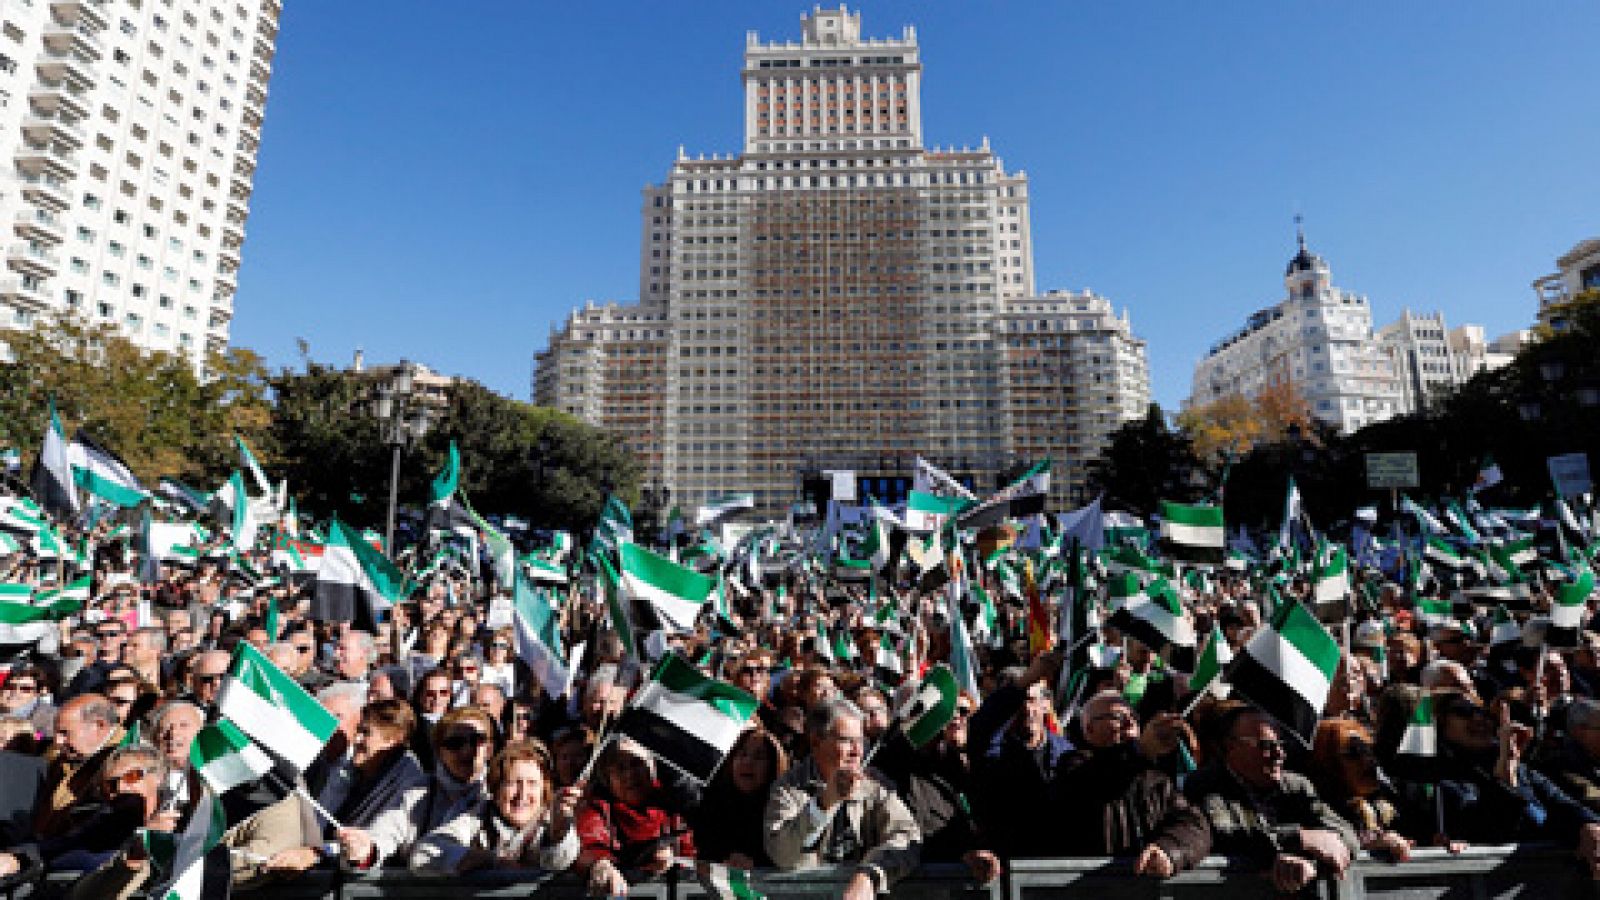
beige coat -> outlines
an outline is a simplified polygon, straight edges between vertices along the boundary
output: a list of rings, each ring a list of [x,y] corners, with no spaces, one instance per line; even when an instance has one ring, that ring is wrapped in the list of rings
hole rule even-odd
[[[922,834],[911,813],[878,772],[868,769],[868,775],[844,804],[845,814],[860,840],[863,854],[857,862],[871,877],[881,893],[915,869],[920,861]],[[765,848],[777,867],[787,870],[825,866],[818,851],[829,843],[835,810],[824,813],[814,803],[825,787],[813,760],[805,759],[773,784],[764,816]]]

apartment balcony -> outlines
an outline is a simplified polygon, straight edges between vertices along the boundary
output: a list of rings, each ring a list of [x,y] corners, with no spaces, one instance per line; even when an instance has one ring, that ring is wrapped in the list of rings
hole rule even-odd
[[[218,254],[219,260],[226,264],[230,264],[235,271],[241,262],[240,253],[241,248],[240,245],[231,245],[226,242],[218,248]]]
[[[0,277],[0,297],[14,306],[40,312],[49,310],[54,305],[54,292],[33,278],[13,274]]]
[[[40,241],[54,245],[61,243],[64,239],[63,227],[59,219],[52,213],[42,209],[19,210],[14,219],[15,231],[24,238]]]
[[[108,27],[109,21],[104,10],[102,0],[53,0],[50,4],[52,14],[60,22],[77,22],[85,24],[98,31]]]
[[[226,270],[219,268],[215,276],[215,280],[217,288],[231,294],[237,291],[237,274],[236,270]]]
[[[270,18],[273,22],[277,22],[281,16],[282,6],[282,0],[263,0],[260,9],[263,17]]]
[[[30,141],[37,143],[56,142],[76,150],[84,147],[88,135],[83,127],[62,117],[59,113],[33,113],[24,118],[21,125],[24,136]]]
[[[48,49],[37,57],[35,65],[41,79],[47,81],[64,81],[70,88],[74,87],[83,91],[93,88],[95,83],[93,62],[76,52],[68,50]]]
[[[70,179],[76,177],[78,170],[78,159],[69,148],[57,143],[44,143],[24,142],[17,147],[15,159],[17,166],[28,174],[43,173],[62,179]]]
[[[267,93],[255,85],[251,84],[247,86],[245,97],[246,109],[253,109],[259,112],[263,111],[267,98]]]
[[[104,55],[103,46],[100,39],[75,23],[66,25],[56,21],[49,21],[44,28],[43,37],[47,47],[58,50],[75,52],[94,61],[100,60]]]
[[[65,211],[71,204],[71,196],[65,182],[61,178],[42,174],[20,175],[19,180],[23,197],[33,203],[56,212]]]
[[[90,111],[86,99],[80,91],[75,91],[63,81],[42,79],[33,84],[29,93],[29,101],[32,108],[38,112],[51,113],[63,112],[78,120],[86,118]]]
[[[258,85],[264,88],[270,80],[272,65],[270,60],[259,56],[252,59],[250,71],[251,85]]]
[[[227,201],[227,207],[226,214],[229,220],[236,221],[242,225],[247,219],[249,214],[249,198],[230,195]]]
[[[59,256],[49,249],[24,242],[17,242],[8,246],[6,253],[7,261],[11,268],[26,275],[34,275],[40,277],[52,277],[59,271],[60,261]]]

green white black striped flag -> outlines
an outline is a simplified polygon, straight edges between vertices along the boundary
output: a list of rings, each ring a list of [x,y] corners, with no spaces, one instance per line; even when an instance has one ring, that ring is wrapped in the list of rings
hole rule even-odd
[[[383,614],[401,599],[399,594],[405,579],[384,554],[336,518],[331,522],[328,540],[324,547],[311,606],[311,617],[321,620],[351,622],[371,632]]]
[[[89,438],[81,429],[66,451],[75,483],[89,493],[102,500],[123,508],[133,508],[151,496],[142,487],[125,462],[118,456]]]
[[[1165,578],[1158,578],[1145,587],[1130,594],[1126,593],[1132,575],[1124,575],[1114,589],[1118,595],[1107,623],[1136,638],[1154,651],[1159,651],[1170,643],[1182,647],[1194,647],[1195,639],[1192,619],[1184,608],[1176,591]]]
[[[1219,625],[1213,622],[1213,628],[1210,636],[1198,659],[1195,671],[1190,679],[1190,688],[1197,692],[1204,690],[1209,691],[1218,699],[1226,699],[1232,689],[1221,676],[1224,670],[1233,658],[1233,653]]]
[[[228,825],[220,800],[208,790],[203,789],[183,832],[163,832],[140,829],[140,835],[150,860],[162,875],[154,883],[162,885],[144,894],[154,900],[211,900],[228,897],[231,887],[231,871],[229,850],[221,841]]]
[[[1431,758],[1437,755],[1437,732],[1434,708],[1434,697],[1423,693],[1413,711],[1396,752],[1399,756]]]
[[[234,724],[225,718],[201,729],[191,743],[190,756],[191,767],[214,793],[222,794],[239,786],[255,782],[272,769],[274,764],[270,757]]]
[[[675,563],[636,544],[625,542],[618,546],[620,583],[624,596],[636,604],[653,611],[663,630],[673,633],[690,633],[694,631],[695,621],[713,586],[712,578]]]
[[[765,900],[766,896],[755,889],[751,884],[749,871],[730,867],[722,863],[702,862],[705,867],[705,874],[701,881],[708,892],[721,900]]]
[[[755,504],[754,494],[750,492],[741,492],[711,498],[698,509],[696,516],[696,526],[701,527],[709,525],[737,512],[754,508]]]
[[[1550,626],[1546,635],[1546,645],[1553,647],[1569,648],[1578,646],[1578,636],[1588,615],[1587,600],[1595,592],[1596,577],[1593,571],[1585,567],[1578,571],[1575,578],[1559,587],[1550,614]]]
[[[273,488],[259,462],[241,435],[235,433],[234,438],[242,465],[250,473],[258,494],[270,497],[273,493]]]
[[[1226,550],[1226,536],[1222,506],[1198,505],[1163,502],[1163,518],[1161,524],[1162,543],[1169,555],[1176,559],[1194,562],[1222,563]]]
[[[517,572],[512,599],[513,625],[519,654],[537,679],[543,691],[553,703],[563,697],[570,685],[571,677],[562,645],[560,623],[556,608],[542,590],[536,590],[523,572]]]
[[[674,651],[664,656],[617,720],[616,732],[633,738],[658,758],[703,783],[710,780],[759,705],[755,697],[732,685],[703,675]]]
[[[264,747],[302,772],[322,749],[338,725],[337,719],[296,682],[246,641],[237,644],[232,665],[219,693],[218,706],[219,713]]]
[[[1304,746],[1309,747],[1340,660],[1340,648],[1328,632],[1304,606],[1291,599],[1283,601],[1269,626],[1258,631],[1241,650],[1227,669],[1226,678],[1238,695],[1251,702],[1277,721]]]
[[[19,589],[25,585],[6,585],[4,593],[9,599],[0,600],[0,645],[13,651],[22,645],[34,644],[54,630],[58,621],[81,610],[84,605],[84,600],[67,597],[45,595],[40,598],[45,601],[40,605],[32,605]]]

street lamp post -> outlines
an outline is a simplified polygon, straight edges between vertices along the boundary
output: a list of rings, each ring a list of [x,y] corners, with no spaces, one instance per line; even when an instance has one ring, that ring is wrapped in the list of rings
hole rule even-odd
[[[390,382],[379,387],[374,411],[379,423],[383,441],[391,447],[392,455],[385,537],[385,549],[391,555],[395,553],[394,539],[398,494],[398,483],[402,451],[409,443],[422,437],[430,425],[427,407],[413,404],[415,389],[412,364],[403,358]]]

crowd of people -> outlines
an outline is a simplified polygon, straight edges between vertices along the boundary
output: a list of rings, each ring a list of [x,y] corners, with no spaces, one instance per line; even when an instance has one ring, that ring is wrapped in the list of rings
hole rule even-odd
[[[338,726],[308,768],[269,775],[223,795],[233,889],[267,885],[320,867],[449,877],[484,869],[573,874],[595,895],[614,896],[664,873],[835,867],[851,899],[883,894],[923,863],[960,864],[981,884],[999,878],[1011,859],[1050,857],[1124,858],[1137,876],[1166,879],[1215,854],[1245,861],[1284,892],[1343,873],[1359,855],[1403,863],[1416,848],[1535,842],[1566,846],[1600,878],[1600,633],[1582,630],[1575,648],[1551,645],[1548,616],[1554,586],[1534,577],[1508,624],[1490,606],[1459,603],[1448,621],[1420,614],[1424,592],[1361,569],[1336,618],[1292,570],[1273,581],[1270,601],[1316,607],[1341,645],[1339,666],[1311,741],[1221,683],[1193,684],[1172,649],[1154,650],[1100,618],[1086,669],[1078,645],[1030,646],[1028,603],[981,568],[966,575],[999,600],[995,624],[974,647],[975,676],[935,738],[913,743],[898,716],[929,671],[952,657],[948,587],[927,591],[895,578],[842,582],[806,566],[776,567],[690,631],[626,646],[602,591],[578,575],[554,590],[568,644],[586,647],[568,685],[541,684],[506,623],[491,626],[491,580],[448,568],[421,582],[369,630],[313,616],[315,579],[241,580],[225,554],[165,565],[141,582],[137,542],[109,538],[99,525],[88,601],[41,639],[13,649],[0,689],[0,875],[15,879],[78,871],[71,897],[125,897],[165,879],[148,835],[182,832],[202,796],[195,737],[218,718],[218,702],[240,644],[251,644],[331,713]],[[673,653],[757,699],[757,710],[707,783],[688,777],[612,727],[649,670],[651,653]],[[1216,567],[1180,591],[1196,634],[1218,633],[1236,655],[1264,625],[1270,589],[1257,573]],[[14,558],[10,581],[43,589],[57,582],[50,563]],[[1421,704],[1432,704],[1435,742],[1421,758],[1406,743]],[[1060,592],[1039,601],[1060,617]]]

